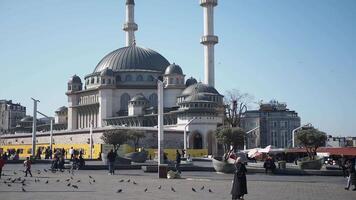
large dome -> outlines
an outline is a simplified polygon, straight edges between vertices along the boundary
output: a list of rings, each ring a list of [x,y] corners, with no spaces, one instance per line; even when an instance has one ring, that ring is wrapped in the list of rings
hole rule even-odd
[[[124,47],[116,50],[112,52],[107,55],[99,62],[94,71],[95,72],[100,72],[105,69],[111,69],[115,72],[116,71],[120,71],[143,70],[150,70],[164,72],[167,66],[171,65],[164,57],[155,51],[150,49],[146,48],[139,47],[135,45],[131,45],[133,46]]]

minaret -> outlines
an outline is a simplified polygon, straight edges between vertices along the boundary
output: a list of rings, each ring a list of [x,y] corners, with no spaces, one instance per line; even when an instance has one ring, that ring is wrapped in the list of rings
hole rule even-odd
[[[134,21],[134,8],[135,4],[134,0],[126,0],[126,20],[124,26],[123,24],[123,29],[126,33],[126,46],[130,46],[134,44],[135,40],[135,36],[134,33],[137,29],[138,31],[138,26]]]
[[[215,83],[214,76],[214,45],[218,43],[218,37],[214,35],[214,7],[217,6],[218,0],[200,0],[200,6],[202,6],[204,11],[204,34],[201,39],[201,44],[205,45],[204,46],[204,83],[210,86],[215,86],[214,81]]]

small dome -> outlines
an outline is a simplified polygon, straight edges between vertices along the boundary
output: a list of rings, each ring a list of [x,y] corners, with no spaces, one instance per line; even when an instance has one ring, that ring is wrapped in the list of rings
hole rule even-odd
[[[63,106],[59,108],[55,111],[56,113],[59,112],[67,111],[67,107],[65,106]]]
[[[197,101],[211,101],[209,95],[205,94],[195,94],[190,96],[189,96],[184,100],[188,102]]]
[[[134,96],[130,101],[148,101],[142,94],[138,94]]]
[[[72,76],[69,80],[68,83],[72,83],[70,84],[75,83],[81,84],[82,83],[80,77],[76,75]]]
[[[29,116],[27,116],[23,118],[19,121],[24,122],[32,122],[33,121],[33,117]]]
[[[112,69],[109,69],[108,68],[104,69],[103,71],[101,71],[100,75],[103,76],[114,76],[114,73]]]
[[[170,65],[166,68],[165,73],[165,75],[170,75],[174,74],[183,75],[183,74],[182,70],[180,66],[175,64],[176,63],[174,63]]]
[[[191,85],[184,90],[183,89],[182,96],[184,96],[193,95],[203,93],[207,94],[211,94],[220,95],[216,89],[214,87],[210,86],[207,85],[200,82],[199,83]]]
[[[197,83],[197,80],[195,78],[191,77],[185,81],[187,82],[185,83],[186,87],[188,87],[192,85]]]

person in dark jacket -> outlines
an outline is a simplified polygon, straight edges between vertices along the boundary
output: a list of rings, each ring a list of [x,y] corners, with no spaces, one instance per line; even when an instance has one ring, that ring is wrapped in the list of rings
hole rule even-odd
[[[231,191],[232,199],[232,200],[243,199],[243,197],[246,193],[247,195],[247,183],[246,176],[247,170],[245,166],[241,161],[241,159],[239,156],[234,163],[235,167],[234,178]]]
[[[116,150],[115,152],[111,149],[107,156],[108,161],[109,175],[114,175],[115,165],[114,167],[116,157],[117,155]]]
[[[346,169],[347,173],[348,171],[347,187],[346,185],[345,190],[349,190],[350,186],[353,185],[354,185],[354,187],[353,191],[356,191],[356,176],[355,165],[355,161],[353,160],[347,160],[345,165]]]
[[[181,159],[181,155],[177,149],[176,151],[176,160],[175,167],[177,172],[180,173],[181,173],[180,168]]]

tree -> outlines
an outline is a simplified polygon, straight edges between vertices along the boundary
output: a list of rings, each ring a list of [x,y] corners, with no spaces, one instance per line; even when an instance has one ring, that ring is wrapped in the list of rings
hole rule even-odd
[[[309,128],[307,129],[301,130],[297,132],[297,141],[306,149],[308,156],[310,160],[315,160],[315,156],[318,148],[322,146],[325,146],[325,143],[327,138],[326,133],[325,133],[314,128]]]
[[[228,158],[228,152],[230,151],[230,147],[231,145],[234,151],[239,148],[243,147],[246,133],[240,128],[236,127],[230,128],[232,127],[221,127],[216,130],[216,137],[219,143],[223,145],[225,154],[224,155],[225,160],[229,159]]]
[[[126,143],[129,138],[128,139],[128,134],[127,130],[109,130],[105,131],[101,137],[101,138],[104,142],[104,143],[108,144],[112,144],[114,146],[114,150],[115,152],[119,149],[122,144]]]
[[[247,93],[242,93],[238,90],[235,89],[226,91],[224,99],[225,109],[225,121],[232,127],[241,127],[241,119],[242,115],[247,109],[250,103],[252,102],[253,98],[254,97]]]
[[[143,131],[131,130],[129,131],[128,132],[128,139],[132,141],[133,142],[135,151],[137,150],[139,143],[140,139],[141,139],[145,137],[145,135]]]

